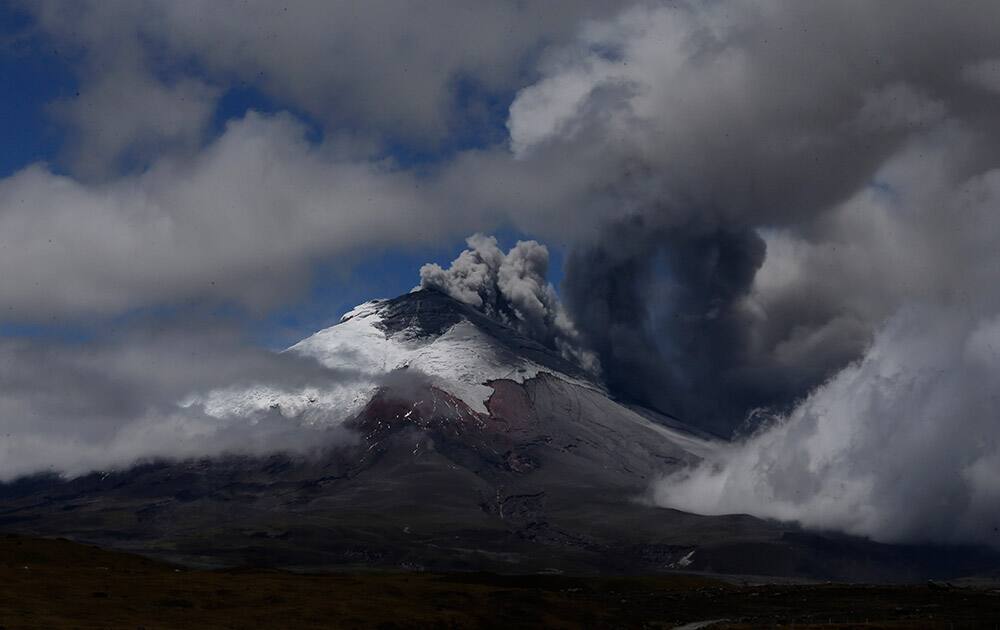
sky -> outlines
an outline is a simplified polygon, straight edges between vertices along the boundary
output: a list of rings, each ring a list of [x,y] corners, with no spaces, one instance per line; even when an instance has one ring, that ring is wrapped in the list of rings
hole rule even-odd
[[[267,377],[291,384],[352,375],[318,373],[273,352],[334,321],[353,304],[429,284],[474,303],[484,290],[521,319],[511,323],[594,370],[614,394],[735,440],[719,459],[660,482],[651,493],[663,505],[707,513],[747,512],[894,541],[996,542],[1000,465],[995,399],[1000,371],[1000,118],[1000,43],[991,27],[1000,16],[994,3],[751,0],[686,2],[436,0],[430,3],[103,1],[0,2],[0,427],[8,438],[0,451],[0,477],[40,468],[60,472],[127,463],[138,456],[183,455],[265,439],[236,425],[221,429],[195,410],[177,411],[176,399],[194,390]],[[245,371],[191,369],[191,355],[208,367],[244,363]],[[277,427],[283,445],[303,441],[289,427]]]
[[[16,3],[0,3],[0,33],[4,53],[0,59],[0,117],[4,122],[0,177],[7,177],[32,164],[43,163],[54,173],[73,176],[65,151],[72,129],[51,112],[52,103],[79,96],[78,69],[82,52],[46,37],[39,31],[30,7]],[[313,262],[309,286],[286,302],[249,315],[245,321],[258,341],[272,347],[283,347],[307,334],[336,322],[342,313],[372,296],[395,296],[411,289],[417,280],[416,271],[426,261],[445,263],[464,245],[464,236],[444,237],[431,243],[405,244],[352,255],[349,259]],[[513,97],[510,93],[479,93],[469,81],[456,85],[453,97],[459,108],[472,101],[485,112],[461,121],[447,139],[430,147],[395,135],[382,139],[378,156],[416,170],[433,164],[460,150],[487,146],[500,140],[506,117],[506,106]],[[295,118],[307,126],[310,142],[321,142],[325,128],[294,102],[278,100],[247,81],[237,81],[221,90],[211,112],[206,140],[223,135],[227,122],[242,119],[248,111],[265,113],[294,112]],[[89,328],[107,326],[107,319],[70,317],[47,323],[36,318],[7,318],[0,326],[0,333],[6,336],[31,335],[85,335]],[[508,225],[499,225],[492,231],[506,248],[528,235]],[[552,255],[551,278],[556,288],[561,278],[561,247],[557,242],[549,245]],[[124,173],[143,166],[126,163],[117,166]]]

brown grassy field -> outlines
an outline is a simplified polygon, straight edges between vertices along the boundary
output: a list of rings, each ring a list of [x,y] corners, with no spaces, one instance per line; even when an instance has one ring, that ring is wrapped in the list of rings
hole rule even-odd
[[[669,628],[691,622],[724,619],[712,628],[757,627],[847,627],[870,628],[933,627],[994,627],[1000,623],[1000,591],[986,587],[964,588],[933,584],[914,586],[809,585],[748,585],[704,577],[679,575],[633,578],[406,573],[363,573],[310,575],[252,569],[216,571],[192,570],[66,541],[6,536],[0,538],[0,626],[7,628],[406,628],[418,627],[477,628],[542,627],[567,628],[604,627]]]

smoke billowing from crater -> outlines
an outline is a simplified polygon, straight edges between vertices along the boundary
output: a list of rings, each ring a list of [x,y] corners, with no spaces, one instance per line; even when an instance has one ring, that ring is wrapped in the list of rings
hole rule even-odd
[[[495,237],[476,234],[467,239],[468,247],[445,269],[433,262],[420,267],[420,288],[431,288],[439,290],[497,320],[510,326],[527,336],[559,351],[585,368],[596,371],[598,367],[592,355],[580,347],[577,333],[561,304],[555,289],[547,280],[549,257],[548,248],[535,241],[519,241],[506,254],[499,248]]]
[[[595,350],[614,392],[727,434],[753,417],[775,417],[778,423],[682,478],[670,478],[656,488],[661,504],[699,512],[746,512],[894,540],[960,540],[994,543],[1000,469],[995,431],[1000,415],[988,392],[995,391],[991,333],[1000,307],[996,173],[1000,165],[997,72],[1000,46],[985,21],[1000,18],[999,8],[987,2],[948,6],[932,3],[799,3],[779,0],[746,3],[644,4],[582,29],[575,44],[549,51],[537,82],[521,91],[510,109],[511,150],[523,168],[578,187],[554,199],[570,200],[560,216],[578,218],[578,244],[570,256],[562,296],[583,340]]]
[[[1000,164],[991,59],[1000,58],[1000,48],[981,19],[997,9],[985,3],[954,8],[935,5],[765,2],[635,6],[612,19],[586,24],[575,43],[548,51],[536,82],[520,91],[510,108],[508,127],[515,161],[563,193],[545,192],[561,222],[523,217],[549,231],[571,224],[578,237],[568,262],[563,298],[583,340],[594,348],[616,392],[727,434],[762,406],[781,413],[862,354],[885,319],[914,296],[935,272],[920,260],[936,260],[932,231],[898,256],[881,256],[919,226],[903,221],[899,233],[872,226],[881,239],[846,233],[837,209],[851,202],[855,213],[878,212],[861,207],[881,195],[897,198],[904,213],[916,202],[918,169],[902,177],[895,170],[930,168],[904,159],[917,145],[931,150],[947,144],[949,164],[942,165],[945,190]],[[863,259],[878,263],[865,274],[856,269]]]

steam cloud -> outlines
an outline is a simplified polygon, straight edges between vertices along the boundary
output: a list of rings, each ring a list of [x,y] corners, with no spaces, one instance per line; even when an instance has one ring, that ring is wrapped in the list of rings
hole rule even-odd
[[[495,237],[476,234],[466,240],[468,247],[445,269],[433,262],[420,267],[420,288],[432,288],[441,291],[497,320],[509,325],[529,337],[558,350],[568,358],[588,369],[596,371],[598,367],[592,354],[580,347],[578,334],[562,306],[554,288],[547,280],[549,257],[548,249],[535,241],[520,241],[505,254],[499,248]]]
[[[926,305],[905,308],[882,327],[865,356],[822,385],[773,427],[725,450],[710,462],[657,483],[654,493],[657,503],[683,510],[707,514],[746,513],[800,523],[809,527],[840,530],[888,542],[930,542],[979,543],[1000,547],[1000,447],[996,438],[997,404],[995,393],[1000,385],[1000,317],[984,318],[957,310]]]
[[[771,286],[759,286],[760,293],[779,290],[781,285],[826,277],[831,286],[814,288],[838,292],[875,313],[890,313],[860,357],[754,435],[727,448],[698,467],[656,484],[655,497],[660,504],[703,513],[743,512],[846,531],[892,542],[972,542],[1000,546],[1000,441],[995,433],[1000,412],[995,393],[1000,385],[1000,295],[995,280],[1000,254],[995,245],[1000,237],[1000,169],[965,177],[960,158],[972,140],[956,128],[910,146],[878,172],[879,187],[865,190],[833,211],[826,221],[831,243],[806,243],[782,234],[770,235]]]

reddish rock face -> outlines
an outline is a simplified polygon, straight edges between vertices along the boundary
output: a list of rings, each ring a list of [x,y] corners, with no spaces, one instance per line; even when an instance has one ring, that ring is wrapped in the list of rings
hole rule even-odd
[[[497,380],[487,383],[495,391],[485,403],[489,413],[476,412],[456,396],[430,385],[401,393],[390,387],[381,388],[351,424],[368,438],[373,439],[405,426],[434,431],[440,431],[455,437],[477,435],[505,436],[514,441],[541,428],[532,401],[523,384],[508,380]]]
[[[370,439],[378,437],[388,432],[405,427],[443,431],[457,435],[483,430],[488,423],[489,416],[476,412],[458,398],[434,386],[424,386],[401,393],[390,387],[381,388],[354,420],[352,424]]]
[[[485,414],[475,411],[460,399],[433,386],[425,386],[402,393],[390,387],[382,388],[350,425],[363,435],[369,452],[377,453],[386,449],[393,436],[408,430],[419,432],[427,442],[439,450],[464,453],[463,460],[467,466],[470,458],[478,461],[480,467],[519,473],[527,472],[536,467],[531,458],[516,452],[519,443],[530,440],[532,428],[536,427],[531,402],[522,385],[511,381],[496,381],[489,384],[496,389],[487,404],[489,412]]]
[[[615,488],[617,492],[641,492],[652,477],[685,461],[693,461],[694,456],[634,420],[628,411],[598,392],[543,374],[520,383],[505,378],[485,383],[494,390],[486,403],[487,413],[477,412],[457,397],[429,384],[400,387],[384,386],[349,425],[362,435],[365,447],[364,467],[391,451],[406,458],[433,450],[454,464],[496,481],[495,475],[508,476],[504,484],[514,483],[515,479],[557,484],[576,483],[592,488]],[[404,436],[411,455],[404,455],[392,446]],[[557,475],[553,472],[564,469],[569,472]]]
[[[495,390],[486,404],[494,423],[502,425],[506,431],[512,433],[532,431],[538,429],[537,415],[526,390],[522,384],[509,380],[495,380],[487,384]]]

